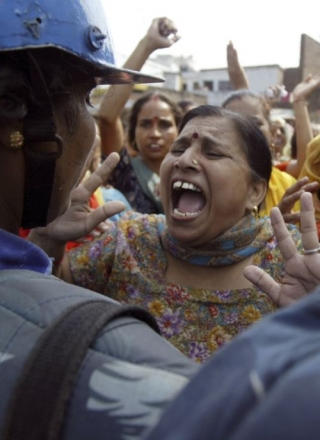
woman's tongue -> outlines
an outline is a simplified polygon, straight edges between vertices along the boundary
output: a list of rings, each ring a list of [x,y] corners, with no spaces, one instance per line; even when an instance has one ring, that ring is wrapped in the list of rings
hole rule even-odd
[[[183,191],[178,201],[178,207],[177,205],[178,210],[182,213],[195,213],[201,211],[205,205],[205,199],[203,195],[199,192],[187,191]]]

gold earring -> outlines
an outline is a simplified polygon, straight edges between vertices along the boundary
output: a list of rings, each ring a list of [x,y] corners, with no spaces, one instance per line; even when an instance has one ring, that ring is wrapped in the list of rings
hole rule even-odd
[[[258,207],[256,206],[254,206],[252,212],[253,215],[256,221],[257,220],[259,219],[259,214]]]
[[[10,149],[19,149],[23,146],[24,140],[24,138],[22,134],[18,131],[13,131],[10,135]]]

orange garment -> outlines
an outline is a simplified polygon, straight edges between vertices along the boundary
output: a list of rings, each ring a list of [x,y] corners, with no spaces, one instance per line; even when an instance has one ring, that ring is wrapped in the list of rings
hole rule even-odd
[[[283,162],[276,164],[278,165],[275,165],[276,168],[283,172],[286,172],[289,162],[290,161],[285,161],[287,162]]]
[[[95,191],[96,192],[90,196],[89,202],[90,208],[95,209],[104,204],[104,202],[102,192],[100,187]],[[68,242],[65,247],[66,251],[67,251],[80,245],[82,243],[76,242]],[[94,238],[91,236],[86,236],[86,239],[91,241]]]
[[[95,209],[104,204],[104,202],[102,192],[100,188],[98,188],[98,190],[93,194],[92,195],[89,200],[89,204],[90,208]],[[27,238],[30,232],[30,229],[26,229],[20,228],[19,231],[19,236],[23,238]],[[68,242],[65,248],[67,251],[71,249],[80,245],[80,243],[76,242]],[[92,236],[87,236],[86,239],[91,240],[92,240]]]

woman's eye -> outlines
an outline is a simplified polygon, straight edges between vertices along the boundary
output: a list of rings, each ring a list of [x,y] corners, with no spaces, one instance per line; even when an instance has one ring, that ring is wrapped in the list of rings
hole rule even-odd
[[[171,121],[162,120],[159,124],[160,128],[166,129],[171,128],[173,124],[172,123]]]
[[[148,128],[150,126],[150,122],[148,121],[142,121],[139,123],[139,127],[146,128]]]
[[[174,147],[169,151],[173,154],[176,155],[180,155],[184,153],[186,149],[185,147]]]
[[[223,158],[224,156],[224,155],[215,151],[207,151],[206,150],[205,155],[210,158],[215,159]]]

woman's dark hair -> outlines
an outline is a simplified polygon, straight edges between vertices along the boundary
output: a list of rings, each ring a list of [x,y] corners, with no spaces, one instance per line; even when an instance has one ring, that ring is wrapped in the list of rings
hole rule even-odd
[[[160,93],[149,92],[145,94],[140,98],[136,100],[131,110],[129,119],[128,130],[128,140],[132,147],[136,149],[135,138],[135,132],[137,124],[138,116],[143,106],[152,99],[156,98],[168,104],[171,109],[177,128],[181,121],[182,117],[182,113],[178,105],[166,96]]]
[[[262,111],[264,116],[270,124],[270,114],[271,108],[268,102],[265,97],[259,94],[246,89],[242,89],[231,93],[225,100],[222,104],[221,106],[225,109],[228,105],[230,103],[237,100],[240,101],[244,97],[248,97],[253,98],[259,101],[261,105]]]
[[[186,113],[189,107],[191,106],[195,106],[193,101],[189,100],[182,100],[178,101],[178,105],[181,109],[183,113]]]
[[[94,71],[90,64],[72,55],[55,48],[42,48],[38,49],[2,52],[0,56],[0,124],[24,118],[28,109],[28,103],[37,101],[37,95],[36,86],[32,81],[30,73],[30,66],[28,58],[28,51],[32,56],[40,70],[47,87],[51,99],[59,99],[59,97],[68,95],[72,96],[71,88],[76,84],[83,84],[90,83],[93,88],[95,84],[94,77]]]
[[[269,182],[272,169],[272,159],[270,149],[267,141],[265,137],[262,133],[254,119],[249,117],[245,117],[220,107],[208,105],[202,105],[187,112],[183,118],[179,127],[179,135],[187,123],[191,120],[197,117],[202,118],[212,117],[223,118],[230,120],[236,130],[239,137],[240,143],[248,161],[249,166],[251,170],[252,176],[255,181],[264,181]]]

